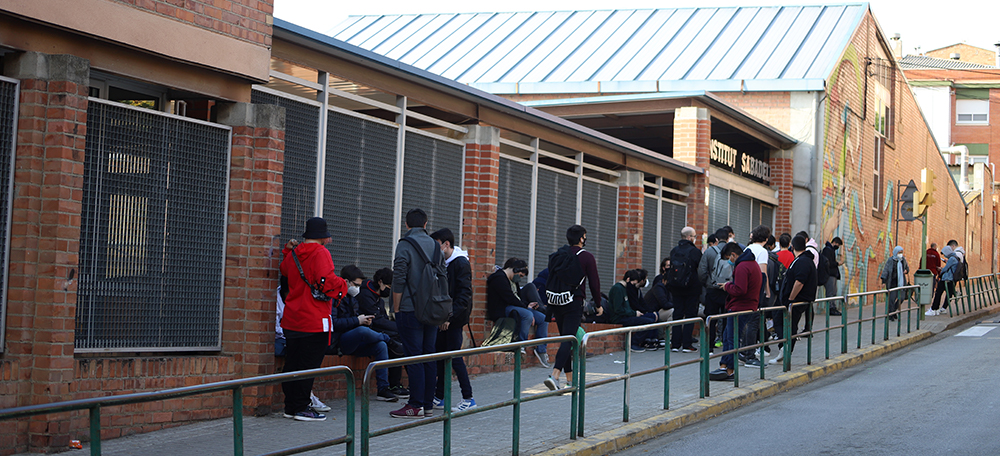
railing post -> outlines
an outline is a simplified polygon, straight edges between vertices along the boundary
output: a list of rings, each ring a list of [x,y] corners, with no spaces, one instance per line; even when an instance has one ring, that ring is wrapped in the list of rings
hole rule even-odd
[[[890,301],[892,301],[892,293],[893,292],[889,291],[886,296],[885,305],[885,315],[883,321],[883,340],[889,340],[889,321],[890,317],[889,313],[890,305]],[[898,299],[899,293],[897,290],[896,294]]]
[[[783,336],[785,340],[783,347],[783,372],[790,371],[791,344],[792,342],[792,325],[791,310],[794,305],[789,305],[782,309],[784,321],[783,328]]]
[[[848,350],[847,343],[848,332],[848,328],[847,324],[848,316],[847,293],[842,298],[841,310],[842,308],[841,317],[841,354],[846,354]],[[847,291],[845,288],[845,292]]]
[[[626,332],[625,357],[624,371],[623,392],[623,419],[622,417],[623,422],[629,422],[629,404],[630,368],[631,354],[632,330]]]
[[[875,336],[876,334],[877,318],[877,311],[878,295],[873,295],[872,323],[871,344],[874,345],[876,340]],[[886,306],[887,309],[887,303]]]
[[[758,310],[758,337],[761,344],[761,347],[757,349],[759,352],[758,360],[760,364],[760,378],[765,379],[765,370],[767,363],[765,348],[767,347],[766,326],[766,315],[763,311]]]
[[[581,355],[581,337],[574,337],[571,347],[572,349],[571,358],[574,369],[574,373],[573,377],[574,385],[571,395],[570,435],[570,440],[576,440],[576,433],[573,431],[577,428],[578,408],[577,410],[579,396],[578,395],[581,385],[585,380],[581,377],[579,368]]]
[[[512,455],[517,456],[519,452],[520,411],[521,405],[520,401],[521,397],[521,367],[522,361],[519,352],[514,352],[514,376],[513,397],[514,401],[513,406],[512,437]],[[554,379],[557,383],[559,379]]]
[[[370,364],[363,378],[361,402],[361,456],[368,456],[370,452],[370,402],[369,398],[370,390],[368,374],[371,370]],[[347,394],[351,395],[357,392],[351,391]]]
[[[579,368],[577,384],[578,391],[577,402],[578,404],[577,409],[577,436],[584,436],[585,408],[586,372],[586,346],[589,339],[584,335],[579,352]]]
[[[94,405],[89,409],[90,421],[90,448],[92,456],[100,456],[102,452],[101,445],[101,435],[100,412],[100,405]]]
[[[444,414],[445,418],[443,436],[443,456],[450,456],[451,451],[452,411],[451,407],[452,401],[452,380],[453,358],[450,357],[444,360],[443,381],[443,392]],[[514,354],[519,358],[520,354]]]
[[[356,388],[353,370],[346,368],[345,379],[345,384],[347,389],[346,402],[346,430],[347,434],[346,451],[346,455],[353,456],[355,452],[356,433],[355,432],[355,416]],[[363,419],[367,419],[367,412],[362,415]],[[367,401],[367,396],[364,397]]]
[[[859,311],[858,309],[859,317],[858,325],[857,342],[857,349],[861,348],[862,341],[863,325],[864,312],[863,311],[866,299],[866,295],[861,295],[863,296],[859,296]]]
[[[709,354],[710,348],[707,346],[706,327],[709,326],[711,321],[715,319],[716,315],[706,316],[705,324],[701,325],[699,349],[700,350],[702,359],[699,365],[700,376],[700,399],[710,395],[709,376]],[[671,326],[671,331],[674,329]],[[670,336],[670,331],[667,335]],[[669,350],[669,347],[664,348]]]
[[[663,402],[663,409],[668,411],[669,407],[670,374],[670,356],[671,352],[669,344],[664,346],[664,364],[667,368],[663,372],[664,377]],[[670,325],[666,327],[666,337],[665,341],[671,341]],[[699,347],[703,346],[703,341],[701,339],[701,335],[705,331],[700,331],[699,340],[700,338]]]
[[[813,336],[812,332],[814,316],[813,309],[814,307],[812,302],[809,302],[804,313],[805,317],[805,328],[809,333],[807,337],[807,365],[812,365]]]
[[[741,352],[739,332],[740,328],[739,321],[739,317],[735,316],[729,316],[726,320],[727,327],[726,330],[732,329],[733,344],[733,348],[735,351],[733,355],[733,366],[727,366],[729,367],[733,367],[734,371],[734,387],[739,387],[740,375],[739,356]],[[725,351],[725,342],[723,348]]]
[[[243,401],[242,387],[238,386],[233,389],[232,409],[233,407],[233,434],[234,456],[241,456],[244,454],[243,425],[242,413]]]
[[[830,325],[830,316],[829,312],[830,306],[830,301],[824,301],[825,307],[825,326],[826,330],[824,331],[825,339],[824,337],[825,347],[825,359],[830,359],[830,333],[829,329]]]
[[[971,309],[971,297],[969,283],[967,278],[961,282],[963,282],[963,297],[965,298],[963,302],[963,314],[967,314]]]

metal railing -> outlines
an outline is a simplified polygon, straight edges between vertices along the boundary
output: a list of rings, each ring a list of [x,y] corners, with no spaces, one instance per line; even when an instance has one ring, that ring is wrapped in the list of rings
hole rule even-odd
[[[135,393],[116,396],[92,398],[19,407],[0,410],[0,421],[10,419],[55,413],[83,410],[89,410],[90,424],[90,452],[92,456],[101,456],[101,409],[105,407],[150,402],[224,391],[232,391],[232,408],[234,456],[244,455],[243,434],[243,389],[247,387],[339,374],[345,375],[347,391],[354,391],[354,376],[350,368],[345,366],[330,367],[217,382],[152,392]],[[355,403],[353,394],[348,394],[347,402],[346,434],[340,437],[269,453],[265,456],[289,455],[345,443],[347,455],[353,455],[355,439],[354,413]]]
[[[519,452],[521,403],[571,393],[570,438],[576,439],[575,431],[578,413],[578,395],[580,380],[579,355],[579,341],[576,336],[565,335],[499,345],[459,350],[372,362],[368,366],[365,372],[361,405],[361,456],[370,455],[370,442],[371,438],[437,422],[444,422],[442,454],[446,456],[451,455],[451,421],[456,418],[506,407],[513,406],[512,436],[512,454],[516,456]],[[370,415],[371,375],[377,369],[430,362],[445,361],[444,378],[448,379],[444,384],[444,409],[442,415],[375,430],[370,430]],[[514,351],[514,361],[513,398],[492,404],[481,405],[459,412],[453,412],[451,408],[451,390],[452,358],[495,352],[509,352]],[[521,397],[521,357],[519,353],[522,348],[568,341],[572,345],[573,384],[561,389]]]
[[[948,305],[949,316],[960,315],[987,307],[990,299],[1000,301],[1000,288],[996,274],[986,274],[988,275],[975,276],[962,281],[954,281],[956,294],[960,289],[962,294],[951,297],[951,304],[959,303],[961,305]],[[938,286],[945,286],[940,281]]]
[[[740,370],[735,368],[739,365],[739,354],[743,352],[752,351],[759,349],[763,352],[763,348],[770,345],[782,343],[790,340],[790,307],[776,306],[754,310],[731,312],[707,316],[705,325],[710,327],[713,320],[722,320],[725,324],[724,331],[732,331],[734,348],[711,354],[712,347],[702,346],[701,353],[705,367],[700,379],[702,384],[701,388],[706,394],[710,394],[708,367],[711,359],[733,354],[733,365],[726,368],[734,368],[734,387],[739,387]],[[752,344],[741,345],[739,317],[745,315],[755,315],[759,315],[758,334],[758,341]],[[776,340],[769,340],[764,322],[768,313],[782,312],[784,324],[784,337]],[[761,379],[765,379],[766,360],[761,359],[760,374]],[[785,359],[785,371],[789,369],[787,360],[789,354],[787,350],[788,344],[785,344],[786,348]]]
[[[664,350],[664,365],[635,373],[631,373],[631,341],[633,333],[653,330],[666,329],[666,340],[670,340],[671,332],[673,327],[688,324],[703,323],[701,318],[695,317],[681,320],[662,322],[639,326],[615,328],[588,333],[584,335],[580,352],[578,373],[581,387],[579,393],[579,399],[577,426],[577,436],[583,436],[586,404],[586,389],[620,381],[624,381],[623,408],[623,422],[629,422],[630,379],[634,377],[651,374],[663,371],[663,409],[669,409],[669,371],[673,368],[702,362],[701,358],[671,364],[669,348]],[[621,334],[626,334],[624,370],[623,374],[591,382],[586,382],[586,353],[589,341],[594,338],[614,335]],[[700,325],[699,341],[703,346],[706,339],[705,325]],[[702,389],[699,396],[705,398],[706,391]]]

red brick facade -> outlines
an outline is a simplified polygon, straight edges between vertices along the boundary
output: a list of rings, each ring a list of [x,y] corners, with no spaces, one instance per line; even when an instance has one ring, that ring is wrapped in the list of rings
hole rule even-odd
[[[781,151],[773,154],[769,160],[770,172],[770,179],[771,187],[778,191],[778,200],[780,203],[775,209],[775,219],[773,233],[778,233],[774,236],[777,238],[779,233],[791,233],[792,229],[790,221],[793,202],[793,157],[790,151]]]
[[[619,279],[627,270],[652,266],[642,264],[642,257],[645,240],[642,236],[644,229],[644,191],[641,174],[625,171],[619,179],[618,204],[618,220],[617,229],[615,278]],[[655,239],[651,239],[650,248],[655,248]]]
[[[701,235],[708,232],[708,211],[709,203],[707,199],[707,194],[709,190],[709,163],[710,157],[711,123],[708,113],[704,108],[684,107],[676,110],[675,115],[673,143],[674,158],[687,163],[700,167],[705,170],[705,174],[692,175],[689,189],[689,195],[686,200],[687,206],[687,226],[693,227],[698,235],[697,246],[701,244]]]
[[[159,15],[168,17],[209,30],[238,39],[269,47],[271,46],[272,26],[270,17],[273,13],[273,0],[112,0]]]

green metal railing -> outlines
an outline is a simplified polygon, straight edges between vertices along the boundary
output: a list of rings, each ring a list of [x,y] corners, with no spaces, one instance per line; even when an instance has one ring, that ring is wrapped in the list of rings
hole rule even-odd
[[[653,330],[666,329],[666,340],[670,340],[672,327],[696,323],[700,325],[699,342],[703,347],[706,337],[706,330],[701,318],[695,317],[676,321],[661,322],[640,326],[615,328],[587,333],[583,338],[578,363],[579,367],[578,372],[581,387],[579,393],[579,400],[577,425],[578,427],[577,436],[583,436],[586,404],[586,389],[620,381],[624,381],[623,402],[623,422],[629,422],[630,378],[655,373],[663,371],[663,409],[669,409],[669,373],[670,369],[686,365],[699,363],[703,360],[699,358],[671,364],[669,348],[664,350],[664,365],[636,373],[631,373],[631,339],[634,332]],[[626,334],[624,370],[623,374],[591,382],[586,382],[586,355],[588,344],[594,338],[609,336],[619,334]],[[699,394],[704,399],[706,392],[703,388]]]
[[[145,392],[106,397],[101,397],[19,407],[0,410],[0,421],[17,418],[56,413],[84,410],[89,410],[90,422],[90,452],[92,456],[99,456],[101,452],[101,409],[105,407],[149,402],[231,390],[233,400],[232,407],[234,456],[244,455],[243,434],[243,392],[244,388],[288,381],[340,374],[345,376],[348,391],[354,391],[354,378],[352,370],[344,365],[324,368],[261,376],[252,378],[231,380],[153,392]],[[355,432],[354,428],[355,406],[354,397],[351,393],[347,399],[347,411],[346,434],[340,437],[269,453],[265,456],[289,455],[346,443],[346,455],[354,455]]]
[[[998,281],[996,273],[967,278],[967,280],[955,282],[955,289],[957,296],[953,296],[950,304],[961,304],[959,305],[948,305],[949,316],[961,315],[973,311],[985,308],[989,305],[989,300],[1000,301],[1000,287],[998,287]],[[961,290],[961,294],[957,293]]]
[[[577,419],[578,395],[580,380],[579,355],[579,341],[576,336],[565,335],[499,345],[459,350],[372,362],[368,366],[365,373],[361,403],[361,456],[370,455],[370,442],[371,438],[437,422],[444,422],[442,454],[446,456],[451,455],[451,421],[455,418],[497,409],[513,405],[512,440],[512,455],[519,455],[521,403],[571,393],[570,438],[574,440]],[[442,415],[370,431],[370,416],[371,376],[375,369],[430,362],[445,361],[444,378],[449,379],[444,384],[444,409]],[[451,392],[452,358],[488,353],[492,352],[514,352],[514,364],[513,395],[511,399],[491,404],[479,405],[474,408],[459,412],[453,412],[451,408]],[[569,341],[572,345],[573,384],[562,389],[521,397],[521,357],[519,353],[522,348]]]
[[[766,346],[783,343],[790,339],[790,308],[782,306],[776,306],[753,310],[723,313],[706,317],[706,326],[710,327],[712,321],[721,320],[725,322],[725,331],[732,331],[734,348],[710,354],[711,347],[702,346],[701,353],[705,367],[700,380],[702,384],[701,388],[706,394],[710,394],[708,367],[711,359],[718,358],[729,354],[733,354],[733,366],[726,366],[734,368],[734,387],[739,387],[740,371],[737,367],[739,363],[739,353],[756,351],[759,347],[762,352]],[[740,345],[740,330],[738,322],[740,316],[759,314],[758,335],[758,342],[746,345]],[[785,333],[783,338],[775,340],[768,340],[765,320],[768,312],[783,312]],[[765,379],[766,360],[761,356],[760,378]],[[785,370],[790,369],[787,361],[789,344],[785,344],[786,350],[785,354],[786,364]]]

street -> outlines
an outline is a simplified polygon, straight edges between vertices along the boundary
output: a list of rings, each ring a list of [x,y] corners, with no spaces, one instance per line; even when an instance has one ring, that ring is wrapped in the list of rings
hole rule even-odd
[[[618,453],[625,456],[680,454],[800,455],[807,454],[842,455],[900,455],[929,454],[1000,455],[1000,443],[995,432],[1000,413],[996,387],[1000,380],[996,361],[1000,348],[1000,320],[993,316],[979,324],[970,324],[944,333],[892,355],[848,369],[805,386],[661,437]]]

